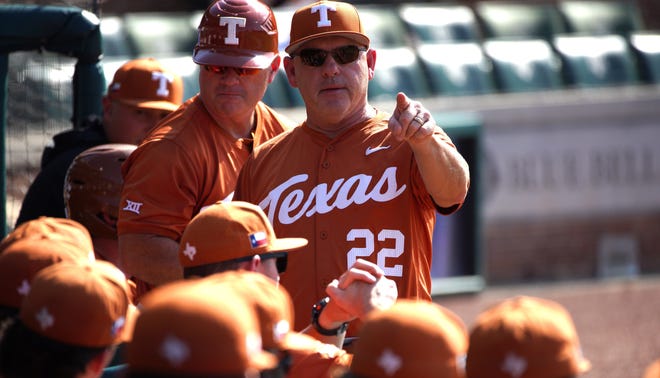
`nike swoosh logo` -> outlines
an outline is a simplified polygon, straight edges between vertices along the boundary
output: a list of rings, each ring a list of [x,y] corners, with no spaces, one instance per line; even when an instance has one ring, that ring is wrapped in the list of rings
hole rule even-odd
[[[367,149],[365,151],[365,156],[368,156],[373,153],[383,150],[389,149],[392,146],[388,145],[387,146],[371,147],[367,147]]]

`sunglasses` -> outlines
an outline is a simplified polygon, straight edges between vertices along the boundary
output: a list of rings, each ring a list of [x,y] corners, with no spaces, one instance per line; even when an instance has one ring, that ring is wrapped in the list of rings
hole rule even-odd
[[[204,65],[205,70],[212,72],[216,74],[225,75],[231,70],[235,72],[237,76],[241,77],[246,76],[251,76],[257,74],[262,69],[252,68],[248,68],[232,67],[222,66]]]
[[[268,252],[270,253],[259,254],[262,261],[273,258],[276,259],[276,265],[278,273],[283,273],[286,271],[288,263],[288,252]],[[235,259],[235,261],[239,262],[246,261],[250,261],[254,256],[246,256],[246,257]]]
[[[291,57],[299,56],[305,65],[315,67],[319,67],[323,65],[328,55],[331,55],[336,63],[343,65],[353,62],[358,58],[360,51],[366,51],[366,47],[360,47],[353,45],[348,45],[344,46],[338,47],[329,51],[327,50],[311,48],[301,50],[300,52]]]

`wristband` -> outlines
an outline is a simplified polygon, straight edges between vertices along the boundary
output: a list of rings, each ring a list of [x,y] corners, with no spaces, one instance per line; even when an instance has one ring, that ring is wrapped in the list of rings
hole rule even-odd
[[[322,327],[318,322],[320,314],[329,302],[330,301],[329,297],[325,297],[318,302],[312,306],[312,318],[311,323],[315,330],[320,334],[327,336],[338,336],[346,331],[348,327],[348,322],[342,323],[339,327],[332,329],[327,329]]]

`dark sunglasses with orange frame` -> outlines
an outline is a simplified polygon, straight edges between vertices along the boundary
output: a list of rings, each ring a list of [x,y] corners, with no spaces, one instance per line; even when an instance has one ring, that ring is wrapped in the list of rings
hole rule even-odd
[[[245,76],[251,76],[257,74],[261,69],[256,68],[252,68],[232,67],[224,66],[204,65],[205,70],[212,72],[216,74],[223,75],[227,74],[232,69],[236,74],[236,75],[240,77]]]
[[[366,51],[367,47],[361,47],[354,45],[344,45],[331,50],[327,50],[312,48],[303,49],[300,51],[291,55],[292,58],[299,56],[303,64],[314,67],[319,67],[324,64],[328,55],[332,56],[337,63],[343,65],[353,62],[358,58],[360,51]]]

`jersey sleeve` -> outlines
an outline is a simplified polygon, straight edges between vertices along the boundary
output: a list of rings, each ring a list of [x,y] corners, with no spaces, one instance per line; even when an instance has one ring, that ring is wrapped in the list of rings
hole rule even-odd
[[[448,207],[440,207],[434,202],[431,196],[427,191],[420,172],[415,160],[413,159],[413,168],[411,171],[416,175],[413,178],[413,189],[416,196],[424,203],[434,207],[437,212],[442,215],[449,215],[457,211],[462,206],[462,202]],[[448,135],[439,126],[434,132],[434,137],[441,140],[439,141],[448,145],[455,150],[456,148]]]
[[[118,234],[138,233],[143,234],[154,234],[178,240],[188,222],[192,217],[195,210],[196,194],[199,192],[195,168],[192,163],[192,159],[177,145],[173,142],[168,140],[161,140],[157,143],[148,143],[141,146],[131,155],[122,168],[124,179],[124,185],[122,191],[118,224]]]

